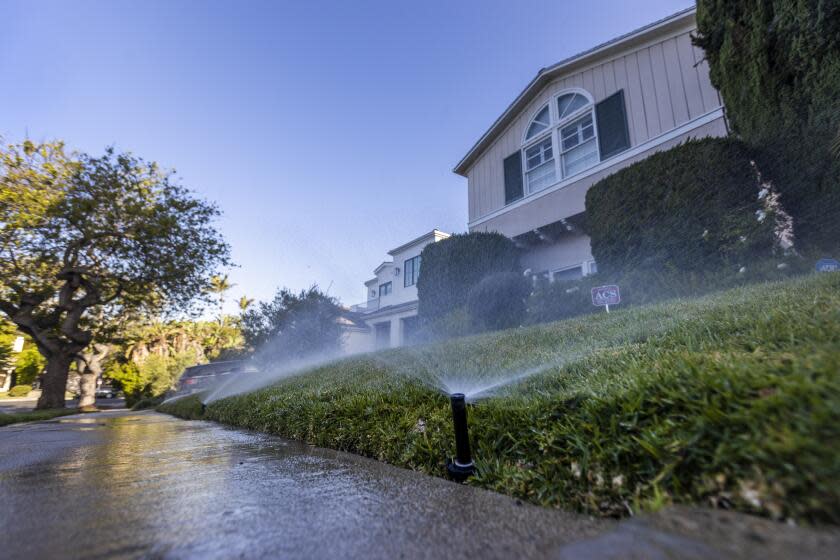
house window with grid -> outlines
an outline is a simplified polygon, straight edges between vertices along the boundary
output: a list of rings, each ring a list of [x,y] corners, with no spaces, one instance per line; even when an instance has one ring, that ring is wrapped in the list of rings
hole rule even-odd
[[[408,287],[416,284],[419,277],[421,258],[419,255],[404,261],[404,287]]]
[[[379,295],[380,299],[383,296],[390,294],[392,291],[392,285],[391,281],[386,283],[382,284],[379,285]]]
[[[531,194],[549,187],[558,181],[581,172],[599,163],[599,152],[593,104],[592,99],[586,94],[576,91],[559,95],[554,99],[554,103],[546,105],[539,110],[527,127],[522,150],[524,165],[523,173],[524,177],[525,194]]]

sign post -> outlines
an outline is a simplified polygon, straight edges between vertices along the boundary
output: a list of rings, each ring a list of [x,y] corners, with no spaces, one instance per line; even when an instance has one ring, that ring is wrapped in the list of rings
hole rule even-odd
[[[604,306],[608,314],[609,312],[609,306],[619,304],[621,300],[619,286],[617,285],[605,285],[591,288],[591,296],[592,304],[596,306]]]

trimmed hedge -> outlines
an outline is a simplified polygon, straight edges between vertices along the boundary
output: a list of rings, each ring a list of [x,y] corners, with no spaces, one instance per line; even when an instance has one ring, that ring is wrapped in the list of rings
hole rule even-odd
[[[8,391],[8,397],[22,397],[27,395],[33,390],[31,385],[22,384],[20,385],[16,385]]]
[[[799,247],[808,251],[837,251],[840,240],[840,159],[831,153],[831,143],[840,130],[840,2],[835,0],[698,0],[696,44],[704,50],[710,67],[711,81],[721,92],[733,130],[753,148],[762,173],[772,181],[781,195],[781,205],[792,215]]]
[[[614,276],[630,270],[702,270],[740,263],[756,257],[772,255],[774,243],[773,226],[776,220],[770,215],[757,219],[765,210],[759,196],[759,187],[747,147],[734,139],[707,138],[700,140],[691,140],[670,150],[657,153],[597,182],[586,194],[587,232],[591,238],[592,252],[601,272]]]
[[[482,280],[470,291],[467,304],[467,310],[473,327],[477,332],[504,329],[520,326],[524,321],[526,314],[525,299],[529,296],[530,290],[529,279],[516,272],[502,272],[488,276]]]
[[[457,234],[438,242],[427,245],[421,253],[422,267],[417,284],[420,318],[426,323],[443,320],[448,315],[465,306],[471,289],[487,276],[501,272],[521,273],[520,260],[520,251],[510,239],[498,233],[475,232],[464,234]]]

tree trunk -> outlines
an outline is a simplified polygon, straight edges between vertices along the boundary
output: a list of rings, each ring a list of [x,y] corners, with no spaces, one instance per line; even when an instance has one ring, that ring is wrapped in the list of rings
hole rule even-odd
[[[97,383],[101,376],[103,368],[103,361],[108,355],[111,349],[107,344],[93,343],[88,348],[76,361],[77,368],[80,373],[80,392],[79,409],[87,409],[95,408],[95,394],[97,387]]]
[[[73,357],[61,354],[54,354],[47,359],[46,373],[43,377],[41,388],[42,392],[35,409],[64,408],[66,387],[69,370]]]
[[[86,370],[80,374],[80,389],[79,408],[82,409],[95,407],[95,397],[97,386],[98,375],[94,371]]]

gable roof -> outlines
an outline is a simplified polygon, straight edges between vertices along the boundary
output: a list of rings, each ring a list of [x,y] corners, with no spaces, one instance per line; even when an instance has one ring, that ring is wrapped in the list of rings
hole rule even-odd
[[[539,70],[537,74],[525,88],[487,130],[454,168],[453,172],[465,177],[469,169],[482,152],[492,144],[495,139],[521,112],[534,97],[550,82],[560,76],[601,58],[605,58],[644,42],[653,35],[667,32],[694,21],[696,7],[693,6],[594,47]]]

